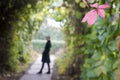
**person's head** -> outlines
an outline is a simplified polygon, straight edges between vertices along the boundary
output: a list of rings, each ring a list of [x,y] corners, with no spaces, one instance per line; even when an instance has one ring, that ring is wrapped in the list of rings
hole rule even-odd
[[[47,35],[46,40],[50,40],[50,36],[48,36]]]

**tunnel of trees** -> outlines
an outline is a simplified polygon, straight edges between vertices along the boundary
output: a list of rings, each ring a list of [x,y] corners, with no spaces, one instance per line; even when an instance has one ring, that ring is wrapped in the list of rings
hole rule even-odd
[[[44,19],[44,17],[49,16],[53,18],[57,21],[61,21],[61,22],[65,20],[66,22],[63,28],[64,36],[66,42],[66,46],[65,51],[61,58],[59,58],[56,62],[56,66],[58,70],[58,74],[62,77],[58,80],[64,80],[68,79],[68,75],[70,80],[117,80],[117,70],[119,70],[120,66],[120,60],[119,56],[120,46],[120,41],[118,37],[119,37],[120,33],[120,1],[118,0],[1,0],[0,3],[0,74],[1,74],[7,71],[17,71],[20,62],[26,62],[27,60],[26,55],[28,55],[31,48],[31,42],[33,35],[39,28],[39,27]],[[82,22],[83,17],[90,11],[92,10],[94,9],[98,12],[94,15],[98,15],[95,23],[91,25],[91,22],[87,21],[89,23],[83,23],[84,21]],[[100,7],[99,6],[95,7],[97,2],[100,6],[105,4],[110,6],[105,11],[105,18],[100,18],[104,16],[104,11],[99,9],[103,9],[107,7],[104,6]],[[91,21],[96,17],[91,14],[92,15],[89,15]],[[56,6],[54,3],[56,2],[57,1],[62,4]],[[54,10],[54,12],[49,12],[50,9]]]

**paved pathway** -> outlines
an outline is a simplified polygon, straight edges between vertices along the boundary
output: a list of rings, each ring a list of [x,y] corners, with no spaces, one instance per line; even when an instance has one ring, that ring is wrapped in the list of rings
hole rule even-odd
[[[41,63],[41,55],[39,56],[38,59],[35,61],[35,63],[29,68],[28,71],[26,71],[26,72],[20,80],[51,80],[51,76],[52,74],[45,74],[47,72],[48,68],[47,68],[47,64],[44,65],[43,73],[42,74],[37,74],[38,71],[40,70],[41,66],[42,63]],[[52,55],[50,57],[51,58],[51,63],[50,64],[51,65],[51,71],[53,67],[54,61],[56,57],[54,55]],[[52,72],[52,71],[51,72]]]

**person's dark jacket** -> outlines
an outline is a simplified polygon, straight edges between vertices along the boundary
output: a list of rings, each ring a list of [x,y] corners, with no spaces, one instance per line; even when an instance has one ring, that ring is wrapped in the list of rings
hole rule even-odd
[[[50,63],[48,62],[50,62],[50,58],[49,54],[51,46],[51,42],[52,41],[48,40],[45,46],[45,48],[42,54],[42,62]]]

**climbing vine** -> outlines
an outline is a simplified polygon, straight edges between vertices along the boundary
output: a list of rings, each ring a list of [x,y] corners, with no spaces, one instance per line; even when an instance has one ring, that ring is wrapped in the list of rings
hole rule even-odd
[[[72,18],[69,18],[70,23],[66,25],[65,30],[65,34],[67,34],[66,38],[67,46],[67,50],[65,55],[63,58],[66,64],[67,63],[65,67],[63,67],[65,71],[64,73],[67,71],[70,77],[69,71],[71,68],[70,69],[68,68],[72,66],[72,69],[74,69],[75,67],[76,69],[74,59],[75,61],[78,55],[83,55],[83,59],[84,61],[83,66],[81,63],[76,63],[80,68],[79,71],[83,70],[82,71],[80,75],[80,73],[76,74],[79,75],[79,80],[80,78],[83,80],[114,80],[116,79],[115,70],[119,68],[120,63],[119,56],[119,52],[117,49],[117,44],[116,37],[120,35],[120,31],[119,33],[120,27],[120,22],[119,24],[120,16],[120,9],[119,11],[120,4],[119,6],[120,2],[119,1],[107,0],[109,1],[99,0],[74,0],[76,1],[71,0],[67,0],[69,4],[75,5],[76,8],[72,9],[73,11],[68,15]],[[95,13],[89,12],[90,10],[88,9],[92,9],[97,6],[96,3],[102,6],[101,8],[109,8],[104,11],[106,12],[104,14],[103,9],[101,13],[98,14],[101,15],[96,17],[96,11]],[[89,28],[88,28],[89,26],[85,23],[81,23],[81,21],[83,22],[87,21],[89,25],[93,25]],[[74,73],[72,79],[74,80],[76,76]],[[91,22],[88,21],[91,20],[94,19],[94,21],[93,22],[89,21]],[[104,16],[106,18],[100,18]],[[75,33],[78,31],[79,31],[79,33]],[[82,65],[79,65],[77,64],[81,64]],[[89,14],[85,14],[87,13],[89,13]],[[81,27],[82,29],[82,30],[80,29]],[[72,56],[70,55],[71,53],[72,55]],[[61,69],[60,67],[59,71]],[[102,5],[105,4],[107,5]],[[62,60],[61,63],[62,65]]]
[[[28,56],[29,50],[31,50],[30,47],[30,42],[32,38],[33,33],[37,30],[40,24],[43,19],[40,17],[37,16],[42,16],[37,14],[37,13],[41,11],[44,6],[44,4],[42,4],[42,1],[32,0],[19,0],[21,1],[13,0],[1,0],[0,3],[0,36],[0,69],[0,73],[2,73],[6,71],[17,71],[18,67],[20,62],[24,62],[28,61],[26,60]]]

